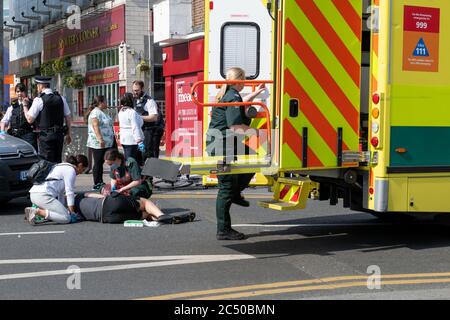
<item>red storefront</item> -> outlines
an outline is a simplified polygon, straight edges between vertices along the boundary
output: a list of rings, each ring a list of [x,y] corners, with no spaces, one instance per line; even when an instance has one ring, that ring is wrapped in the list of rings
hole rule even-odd
[[[203,108],[196,106],[192,101],[190,94],[192,84],[196,82],[204,79],[204,39],[198,39],[192,41],[163,48],[163,73],[165,78],[166,116],[166,155],[181,156],[202,156]],[[198,92],[200,101],[203,101],[203,89]]]

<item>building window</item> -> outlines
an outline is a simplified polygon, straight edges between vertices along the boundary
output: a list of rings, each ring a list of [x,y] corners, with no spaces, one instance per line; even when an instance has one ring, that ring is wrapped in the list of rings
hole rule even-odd
[[[108,106],[108,114],[114,119],[117,113],[117,108],[119,104],[119,99],[118,95],[119,89],[119,82],[114,83],[106,84],[91,86],[87,87],[88,95],[88,103],[91,104],[95,96],[100,95],[104,95]]]
[[[226,78],[226,71],[232,67],[239,67],[245,70],[247,79],[254,79],[258,77],[260,64],[260,29],[258,25],[254,23],[249,23],[231,22],[223,25],[221,32],[221,74],[223,78]]]
[[[163,69],[162,65],[154,65],[154,75],[153,79],[154,89],[154,99],[159,101],[163,101],[165,98],[165,80],[163,76]]]
[[[119,59],[118,48],[113,48],[115,49],[111,49],[104,51],[92,54],[87,55],[87,71],[97,70],[106,68],[114,66],[117,66],[119,63]]]

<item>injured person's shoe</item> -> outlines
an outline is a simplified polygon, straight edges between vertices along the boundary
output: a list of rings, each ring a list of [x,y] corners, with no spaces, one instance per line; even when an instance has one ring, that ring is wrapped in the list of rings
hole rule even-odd
[[[174,216],[173,217],[173,222],[174,224],[178,224],[188,222],[192,222],[195,218],[196,215],[195,212],[191,212],[183,214]]]
[[[156,221],[163,224],[172,224],[173,222],[173,216],[166,214],[162,214],[164,215],[159,216]]]

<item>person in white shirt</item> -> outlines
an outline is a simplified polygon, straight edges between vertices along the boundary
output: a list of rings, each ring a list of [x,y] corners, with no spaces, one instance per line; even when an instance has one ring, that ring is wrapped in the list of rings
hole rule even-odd
[[[67,132],[65,140],[65,144],[70,144],[72,140],[71,135],[71,114],[70,109],[65,98],[54,92],[50,89],[51,77],[36,76],[35,81],[37,85],[39,96],[33,100],[31,107],[29,109],[24,107],[24,112],[28,123],[32,124],[36,122],[40,130],[39,139],[39,154],[45,159],[49,161],[58,163],[62,162],[62,154],[64,143],[64,119],[67,127]]]
[[[130,93],[125,93],[123,97],[120,100],[120,110],[118,114],[118,118],[120,131],[120,142],[124,150],[125,159],[131,157],[138,160],[138,151],[143,152],[145,149],[144,142],[144,135],[142,130],[143,120],[141,116],[134,110],[134,106],[133,95]]]
[[[29,190],[31,202],[38,208],[32,207],[25,208],[25,216],[29,223],[33,225],[36,224],[36,216],[61,224],[65,224],[76,221],[75,202],[75,186],[76,176],[84,172],[88,166],[88,160],[86,156],[82,155],[69,156],[64,163],[56,164],[48,174],[45,182],[41,184],[35,185]]]
[[[160,113],[156,101],[143,91],[144,87],[144,82],[140,80],[134,80],[132,88],[135,101],[135,109],[138,114],[140,114],[144,122],[142,127],[144,134],[144,138],[145,150],[143,160],[142,162],[151,157],[158,158],[159,156],[160,141],[164,131],[164,122]],[[141,159],[137,159],[140,164]]]

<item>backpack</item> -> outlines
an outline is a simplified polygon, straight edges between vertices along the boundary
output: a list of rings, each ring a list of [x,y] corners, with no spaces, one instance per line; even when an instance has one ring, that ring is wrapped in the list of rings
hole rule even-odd
[[[46,160],[41,160],[31,166],[27,173],[27,178],[34,184],[41,184],[48,180],[46,179],[51,170],[56,166],[56,163],[51,162]],[[48,179],[51,180],[55,180],[53,179]]]

